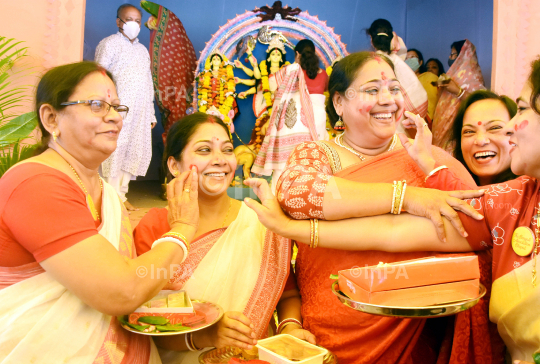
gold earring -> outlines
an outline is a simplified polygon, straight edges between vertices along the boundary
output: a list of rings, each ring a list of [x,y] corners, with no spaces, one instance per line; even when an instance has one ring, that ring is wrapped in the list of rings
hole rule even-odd
[[[54,131],[52,133],[53,139],[56,143],[57,137],[56,132]]]
[[[339,116],[339,118],[336,122],[334,126],[334,130],[336,130],[340,131],[345,129],[345,126],[341,118],[341,116]]]
[[[174,177],[177,177],[178,173],[178,171],[174,171],[173,174]]]

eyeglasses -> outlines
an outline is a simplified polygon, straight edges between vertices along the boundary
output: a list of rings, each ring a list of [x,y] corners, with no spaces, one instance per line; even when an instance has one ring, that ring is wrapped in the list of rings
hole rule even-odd
[[[452,53],[451,52],[450,57],[457,57],[458,55],[458,53]]]
[[[101,117],[103,117],[108,114],[112,107],[124,120],[127,115],[129,110],[128,106],[122,105],[112,105],[102,100],[77,100],[79,101],[64,102],[59,105],[65,106],[81,104],[86,104],[90,105],[90,108],[93,113]]]

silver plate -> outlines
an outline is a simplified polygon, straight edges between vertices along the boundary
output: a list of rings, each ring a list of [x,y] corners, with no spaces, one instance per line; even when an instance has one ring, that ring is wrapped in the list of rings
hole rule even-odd
[[[223,315],[223,309],[219,305],[203,300],[198,300],[192,299],[193,306],[195,310],[203,305],[210,309],[210,319],[208,313],[206,321],[194,327],[190,327],[189,329],[181,331],[167,332],[142,332],[134,329],[128,326],[120,325],[126,330],[138,334],[152,336],[168,336],[185,334],[201,330],[213,325],[221,319]],[[129,315],[124,315],[125,319],[127,320]]]
[[[332,291],[343,304],[355,310],[366,313],[375,315],[395,317],[406,318],[420,318],[439,317],[453,315],[471,308],[476,305],[479,301],[486,293],[486,288],[480,283],[479,295],[473,299],[469,300],[454,302],[442,305],[438,305],[423,307],[400,307],[384,306],[360,302],[352,300],[339,291],[338,281],[336,280],[332,285]]]

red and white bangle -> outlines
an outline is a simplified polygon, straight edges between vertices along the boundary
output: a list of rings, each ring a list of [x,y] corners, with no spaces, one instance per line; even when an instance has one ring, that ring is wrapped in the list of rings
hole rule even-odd
[[[153,248],[157,245],[163,242],[170,242],[174,243],[178,245],[182,248],[184,255],[183,253],[183,258],[181,262],[182,263],[185,261],[188,255],[189,251],[189,243],[185,237],[181,234],[180,233],[168,232],[163,235],[152,244],[152,248]]]
[[[425,180],[426,182],[428,178],[432,176],[439,171],[443,169],[448,168],[447,166],[443,165],[440,166],[434,169],[426,176]]]
[[[296,324],[300,326],[300,328],[303,328],[303,326],[301,322],[297,319],[293,318],[289,318],[282,320],[279,324],[277,328],[277,334],[280,334],[284,327],[290,324]]]

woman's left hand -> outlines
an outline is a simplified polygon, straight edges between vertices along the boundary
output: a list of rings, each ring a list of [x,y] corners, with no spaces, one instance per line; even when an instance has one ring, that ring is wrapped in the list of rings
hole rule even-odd
[[[406,111],[405,113],[406,119],[401,122],[406,129],[416,128],[417,132],[413,143],[411,143],[407,136],[403,133],[399,133],[398,136],[404,148],[409,155],[426,175],[430,173],[435,167],[435,160],[432,155],[431,151],[432,139],[432,134],[428,127],[428,125],[423,118],[410,112]]]
[[[455,95],[460,95],[458,94],[462,91],[459,85],[452,79],[449,80],[451,81],[447,84],[438,85],[439,88],[445,89],[451,93]]]
[[[262,203],[259,203],[252,199],[248,198],[244,199],[245,204],[256,212],[261,223],[268,229],[280,235],[280,232],[284,231],[286,227],[292,219],[285,215],[277,199],[273,194],[266,180],[259,178],[252,178],[244,180],[244,184],[252,188]]]

